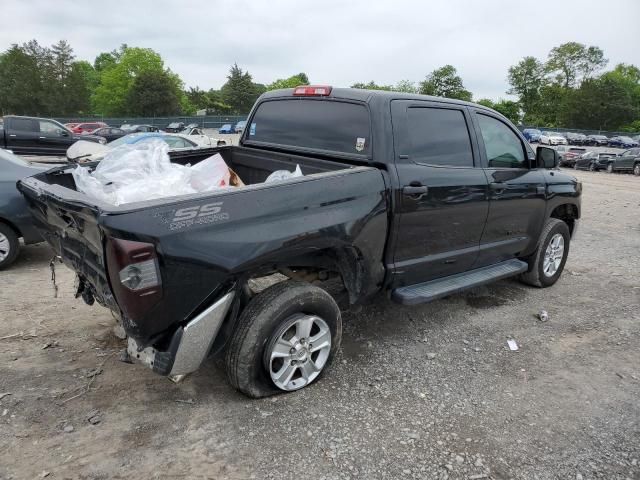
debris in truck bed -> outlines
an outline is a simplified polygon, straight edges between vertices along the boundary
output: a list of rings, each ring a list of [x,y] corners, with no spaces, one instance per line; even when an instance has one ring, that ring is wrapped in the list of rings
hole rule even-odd
[[[235,172],[230,171],[220,154],[216,154],[191,167],[171,163],[168,153],[168,145],[160,140],[153,140],[148,142],[118,147],[109,152],[92,173],[84,166],[78,166],[72,173],[78,190],[92,197],[111,204],[117,205],[154,199],[199,193],[243,184]]]

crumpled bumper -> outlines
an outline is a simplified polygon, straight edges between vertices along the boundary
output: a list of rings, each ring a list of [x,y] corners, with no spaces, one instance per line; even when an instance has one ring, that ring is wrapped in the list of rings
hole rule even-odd
[[[135,340],[129,336],[127,350],[129,355],[133,360],[148,366],[156,373],[178,379],[197,370],[208,355],[221,326],[232,303],[236,292],[232,291],[224,295],[193,319],[174,333],[167,350],[163,351],[151,347],[139,348]]]

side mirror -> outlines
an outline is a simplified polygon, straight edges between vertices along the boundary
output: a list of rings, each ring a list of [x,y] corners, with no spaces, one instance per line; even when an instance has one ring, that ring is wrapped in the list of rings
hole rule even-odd
[[[546,147],[538,146],[536,152],[536,163],[538,168],[553,169],[558,167],[559,161],[559,156],[556,150]]]
[[[69,132],[65,130],[61,130],[60,133],[60,135],[64,137],[68,137],[69,136]]]
[[[226,141],[222,140],[218,140],[217,142],[217,146],[219,147],[222,146],[226,146]]]

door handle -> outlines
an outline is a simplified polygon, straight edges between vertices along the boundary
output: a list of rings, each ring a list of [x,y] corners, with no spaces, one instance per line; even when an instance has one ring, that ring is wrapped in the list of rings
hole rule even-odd
[[[46,137],[42,136],[40,136],[39,139],[46,139]]]
[[[404,186],[402,190],[403,195],[410,196],[416,198],[420,198],[424,195],[428,193],[428,187],[423,185],[410,185],[408,186]]]
[[[17,135],[15,134],[11,134],[8,136],[12,137],[16,137]]]

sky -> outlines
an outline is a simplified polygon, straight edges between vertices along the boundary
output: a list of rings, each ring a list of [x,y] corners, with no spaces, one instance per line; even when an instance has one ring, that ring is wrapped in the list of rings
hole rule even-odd
[[[306,72],[312,83],[342,86],[373,80],[379,84],[394,84],[401,80],[420,81],[431,71],[446,64],[454,65],[474,98],[507,98],[507,69],[529,54],[544,61],[552,47],[571,41],[600,46],[611,66],[622,62],[640,65],[639,31],[640,0],[539,0],[524,2],[514,0],[370,1],[328,0],[317,1],[257,0],[250,1],[182,0],[82,2],[75,0],[1,0],[0,5],[3,19],[0,31],[0,51],[34,38],[44,45],[50,45],[63,38],[70,43],[78,59],[93,61],[98,53],[112,50],[124,42],[130,46],[153,48],[162,56],[167,66],[180,75],[187,87],[218,88],[225,82],[230,65],[235,63],[251,73],[255,82],[266,83],[302,72]]]

